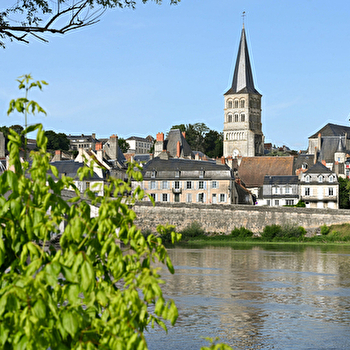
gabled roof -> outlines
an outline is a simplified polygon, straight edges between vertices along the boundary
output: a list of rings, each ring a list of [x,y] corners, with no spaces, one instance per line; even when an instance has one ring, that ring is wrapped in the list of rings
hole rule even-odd
[[[78,179],[77,173],[79,169],[83,167],[84,163],[75,162],[74,160],[69,160],[67,161],[59,161],[51,162],[50,164],[56,167],[60,175],[64,174],[66,176],[71,177],[74,179]],[[90,176],[84,180],[101,180],[101,178],[94,172],[93,171],[93,176]]]
[[[316,162],[312,167],[305,172],[305,174],[310,174],[314,173],[318,174],[325,173],[334,173],[325,166],[321,163],[320,162]]]
[[[247,188],[258,187],[263,186],[264,180],[265,175],[293,175],[293,167],[294,157],[290,156],[288,157],[243,157],[240,165],[238,169],[238,175],[245,184]]]
[[[339,141],[339,136],[330,136],[326,137],[322,137],[321,142],[321,148],[319,152],[318,159],[320,161],[324,160],[328,163],[333,163],[334,161],[334,155],[337,151],[338,153]],[[348,153],[345,149],[345,140],[342,140],[342,145],[343,151],[341,152]]]
[[[241,33],[240,45],[237,56],[235,68],[232,85],[231,87],[225,94],[247,93],[260,94],[255,88],[253,78],[248,49],[244,26]]]
[[[180,143],[181,157],[193,157],[191,148],[182,133],[179,129],[171,129],[168,134],[166,141],[166,149],[172,157],[176,157],[177,153],[177,146],[178,140]]]
[[[317,132],[311,136],[310,135],[309,139],[313,138],[317,138],[319,133],[321,133],[321,136],[341,136],[345,134],[346,133],[347,134],[347,138],[350,138],[350,127],[346,126],[339,125],[330,123],[328,123],[321,129]]]

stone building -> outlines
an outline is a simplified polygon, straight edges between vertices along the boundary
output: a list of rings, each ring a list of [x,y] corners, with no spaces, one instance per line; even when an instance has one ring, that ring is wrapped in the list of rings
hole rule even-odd
[[[231,156],[235,157],[239,156],[244,157],[250,157],[263,155],[264,151],[264,136],[262,131],[261,114],[261,99],[262,95],[255,89],[246,38],[245,30],[243,26],[231,88],[224,94],[224,99],[225,103],[224,112],[225,116],[223,134],[224,132],[224,138],[223,153],[225,158]]]
[[[145,138],[133,136],[126,139],[126,141],[129,146],[128,153],[141,154],[151,153],[150,152],[154,142],[149,137]]]
[[[161,157],[157,157],[146,164],[143,170],[143,177],[142,188],[157,202],[180,203],[226,204],[252,204],[252,197],[249,191],[242,189],[240,185],[235,180],[232,169],[225,164],[213,162],[186,159],[170,158],[165,150]],[[150,200],[146,196],[145,201]]]

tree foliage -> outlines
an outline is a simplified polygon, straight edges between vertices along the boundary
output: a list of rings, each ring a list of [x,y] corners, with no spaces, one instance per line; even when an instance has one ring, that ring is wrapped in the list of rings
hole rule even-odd
[[[339,185],[339,208],[342,209],[350,209],[350,181],[348,178],[344,178],[338,177]]]
[[[137,0],[37,0],[13,0],[13,5],[7,7],[3,5],[0,9],[0,47],[5,47],[5,41],[8,40],[29,43],[29,35],[46,42],[45,34],[63,34],[83,27],[90,26],[100,21],[101,16],[107,9],[129,7],[136,8]],[[177,4],[181,0],[170,0],[170,4]],[[159,5],[163,0],[152,0]],[[142,0],[142,4],[148,2],[148,0]]]
[[[129,145],[124,138],[118,138],[118,145],[122,152],[125,153],[128,151],[129,147]]]
[[[182,132],[185,132],[186,140],[190,146],[193,151],[199,151],[205,153],[208,157],[212,158],[221,157],[223,154],[223,137],[222,133],[220,133],[207,127],[205,123],[196,123],[194,124],[181,124],[172,126],[171,129],[178,129]]]
[[[55,131],[49,130],[45,132],[45,136],[46,136],[48,140],[47,145],[47,149],[50,150],[63,150],[68,151],[70,147],[70,142],[68,139],[66,134],[62,133],[56,133]]]

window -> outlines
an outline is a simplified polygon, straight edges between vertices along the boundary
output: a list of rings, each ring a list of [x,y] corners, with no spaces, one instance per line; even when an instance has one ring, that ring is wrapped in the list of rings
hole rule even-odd
[[[275,206],[279,206],[279,200],[275,200]]]
[[[244,122],[245,120],[245,114],[241,114],[241,122]]]
[[[174,202],[180,202],[180,194],[179,193],[175,193],[174,196]]]
[[[212,188],[215,189],[219,188],[219,182],[217,181],[212,181]]]
[[[306,186],[304,193],[305,196],[309,196],[310,194],[310,188],[307,188]]]
[[[287,186],[285,189],[285,193],[288,194],[290,193],[290,187]]]
[[[198,188],[200,189],[204,189],[204,181],[199,181]]]
[[[222,193],[220,195],[220,202],[226,202],[226,195]]]
[[[175,177],[180,177],[180,171],[178,170],[176,171],[175,172]]]
[[[198,196],[198,202],[204,203],[204,193],[199,193]]]
[[[156,172],[154,169],[151,174],[151,178],[155,178],[156,176]]]
[[[334,180],[333,176],[331,176],[333,175],[329,176],[329,182],[333,182]]]
[[[238,108],[238,100],[235,100],[234,103],[234,107],[237,108]]]
[[[331,188],[328,188],[328,194],[329,196],[333,196],[334,194],[333,187],[329,187]]]
[[[213,194],[212,195],[212,203],[215,204],[217,203],[217,194],[215,193]]]
[[[162,181],[162,189],[168,189],[168,181]]]
[[[191,181],[187,181],[186,184],[186,188],[188,189],[192,189],[192,182]]]
[[[238,114],[235,114],[235,122],[238,122]]]
[[[227,100],[227,108],[232,108],[232,104],[233,106],[232,101],[233,100],[229,100],[228,102]]]
[[[271,205],[271,201],[269,199],[267,200],[266,201],[267,206],[270,206]]]
[[[279,192],[279,188],[278,187],[274,187],[274,194],[278,194]]]
[[[180,182],[179,181],[175,181],[174,183],[174,187],[175,189],[179,189],[180,187]]]
[[[191,193],[187,193],[186,196],[186,202],[191,203],[192,201],[192,194]]]
[[[323,182],[323,177],[324,176],[320,175],[318,177],[318,182],[321,183]]]
[[[162,200],[163,202],[167,202],[168,200],[168,194],[164,193],[162,195]]]
[[[202,178],[204,177],[204,172],[202,169],[199,173],[199,177]]]
[[[310,177],[308,174],[305,178],[305,182],[310,182]]]
[[[150,184],[150,189],[156,189],[156,181],[151,181]]]
[[[156,194],[152,193],[150,195],[155,201],[156,199]]]
[[[244,99],[240,101],[240,108],[245,108],[245,100]]]
[[[294,200],[286,200],[286,205],[294,205]]]
[[[228,119],[227,120],[230,124],[232,121],[232,114],[228,114]]]

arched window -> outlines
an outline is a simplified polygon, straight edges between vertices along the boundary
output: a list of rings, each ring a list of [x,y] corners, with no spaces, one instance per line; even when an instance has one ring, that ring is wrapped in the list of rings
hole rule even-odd
[[[240,108],[245,108],[245,100],[243,99],[241,100],[240,101]]]
[[[321,183],[323,182],[323,177],[324,176],[320,175],[318,177],[318,182]]]
[[[305,178],[305,182],[310,182],[310,177],[308,174]]]
[[[228,114],[227,120],[230,124],[232,121],[232,114]]]
[[[334,180],[334,179],[333,175],[330,175],[329,178],[329,182],[333,182]]]
[[[235,114],[235,122],[238,122],[238,114]]]
[[[235,100],[234,103],[234,107],[237,108],[238,108],[238,100]]]
[[[245,114],[241,114],[241,122],[245,122]]]
[[[232,108],[233,105],[232,100],[228,100],[227,103],[227,108]]]

